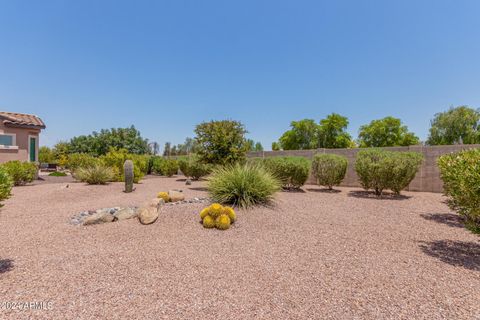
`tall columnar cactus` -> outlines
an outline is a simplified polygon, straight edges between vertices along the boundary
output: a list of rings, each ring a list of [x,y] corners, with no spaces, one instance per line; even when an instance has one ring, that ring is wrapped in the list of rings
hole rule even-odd
[[[132,161],[130,160],[126,160],[124,164],[124,168],[125,188],[125,192],[128,193],[132,192],[133,191],[134,171],[134,165]]]

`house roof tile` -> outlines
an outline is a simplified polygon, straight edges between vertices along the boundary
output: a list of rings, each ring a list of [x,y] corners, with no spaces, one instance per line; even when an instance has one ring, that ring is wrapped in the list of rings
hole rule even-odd
[[[45,129],[46,127],[43,121],[38,117],[34,115],[17,113],[7,112],[0,111],[0,121],[2,121],[4,125],[9,126],[30,127],[34,127],[42,129]]]

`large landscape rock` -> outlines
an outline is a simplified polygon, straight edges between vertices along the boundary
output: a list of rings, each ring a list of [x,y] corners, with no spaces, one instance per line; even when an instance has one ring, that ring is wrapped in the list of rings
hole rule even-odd
[[[150,206],[149,207],[145,207],[141,209],[138,213],[139,222],[145,225],[146,225],[154,223],[158,218],[159,214],[158,209]]]
[[[108,212],[99,212],[85,218],[83,222],[83,225],[88,225],[99,224],[108,222],[112,222],[114,220],[114,216]]]
[[[126,208],[120,209],[119,211],[115,212],[113,216],[119,221],[125,220],[133,218],[137,216],[137,211],[132,208],[128,207]]]
[[[171,202],[176,202],[185,200],[185,195],[183,193],[176,190],[169,190],[168,193],[171,200]]]
[[[158,210],[161,206],[165,204],[165,200],[161,198],[154,198],[149,202],[147,206],[155,208]]]

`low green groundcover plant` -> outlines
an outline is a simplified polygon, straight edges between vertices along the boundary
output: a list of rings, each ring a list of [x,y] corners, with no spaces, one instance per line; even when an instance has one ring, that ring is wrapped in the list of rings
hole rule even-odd
[[[33,181],[37,174],[38,169],[36,164],[29,162],[20,162],[22,161],[11,161],[7,162],[2,165],[13,181],[15,186],[19,186],[24,185]]]
[[[81,181],[89,184],[98,185],[103,185],[115,180],[116,176],[114,170],[110,167],[98,164],[93,166],[82,168],[76,169],[76,178]]]
[[[267,170],[271,172],[278,180],[280,180],[284,189],[300,189],[304,185],[307,180],[309,176],[310,170],[310,162],[308,159],[301,157],[272,157],[263,159],[263,164]]]
[[[281,189],[281,182],[276,178],[263,165],[242,164],[238,163],[222,167],[217,167],[212,173],[208,180],[208,190],[213,202],[232,205],[247,208],[259,204],[265,204],[272,200],[275,193]]]
[[[340,185],[344,178],[347,170],[348,162],[347,158],[343,156],[332,154],[318,154],[314,156],[312,164],[312,172],[316,180],[319,185],[325,186],[331,189],[335,186]]]
[[[444,192],[449,198],[448,203],[451,209],[457,211],[465,220],[465,224],[468,229],[476,233],[480,233],[480,149],[473,149],[444,155],[438,159],[438,164],[444,185]]]
[[[190,177],[194,180],[197,180],[211,173],[213,168],[213,165],[202,162],[202,161],[197,155],[191,155],[187,157],[183,157],[178,160],[180,170],[186,177]]]
[[[359,151],[356,158],[355,168],[361,184],[366,190],[373,189],[376,195],[381,196],[384,190],[388,189],[392,190],[395,194],[399,194],[403,189],[407,187],[414,178],[423,160],[423,156],[415,152],[395,152],[378,149],[371,149]]]
[[[10,176],[7,171],[4,167],[0,166],[0,201],[4,201],[10,197],[13,184],[13,182]],[[4,205],[0,204],[0,207]]]
[[[67,174],[63,172],[59,171],[54,171],[56,172],[52,172],[48,175],[50,176],[57,177],[62,177],[67,176]]]

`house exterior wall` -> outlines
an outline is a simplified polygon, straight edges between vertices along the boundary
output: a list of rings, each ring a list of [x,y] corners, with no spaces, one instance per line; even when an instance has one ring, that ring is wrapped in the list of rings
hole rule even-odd
[[[413,191],[438,192],[443,192],[443,183],[440,177],[440,171],[437,165],[437,160],[441,155],[453,152],[457,152],[462,150],[474,148],[480,148],[480,145],[446,145],[444,146],[421,146],[399,147],[390,147],[382,149],[393,151],[413,151],[423,154],[424,160],[417,173],[414,179],[406,190]],[[349,187],[361,187],[355,171],[355,164],[356,154],[363,149],[356,148],[352,149],[327,149],[305,150],[272,151],[258,152],[250,152],[247,157],[260,157],[291,156],[298,156],[313,159],[314,155],[318,153],[326,153],[342,155],[346,157],[348,161],[348,166],[346,175],[341,185]],[[315,178],[311,175],[307,183],[315,184]]]
[[[16,142],[15,143],[18,149],[6,149],[0,146],[0,163],[2,163],[13,160],[29,161],[29,137],[36,137],[36,158],[38,161],[39,140],[39,136],[40,130],[38,129],[21,128],[11,127],[7,127],[2,123],[0,123],[0,134],[15,134],[16,138],[15,137]]]

